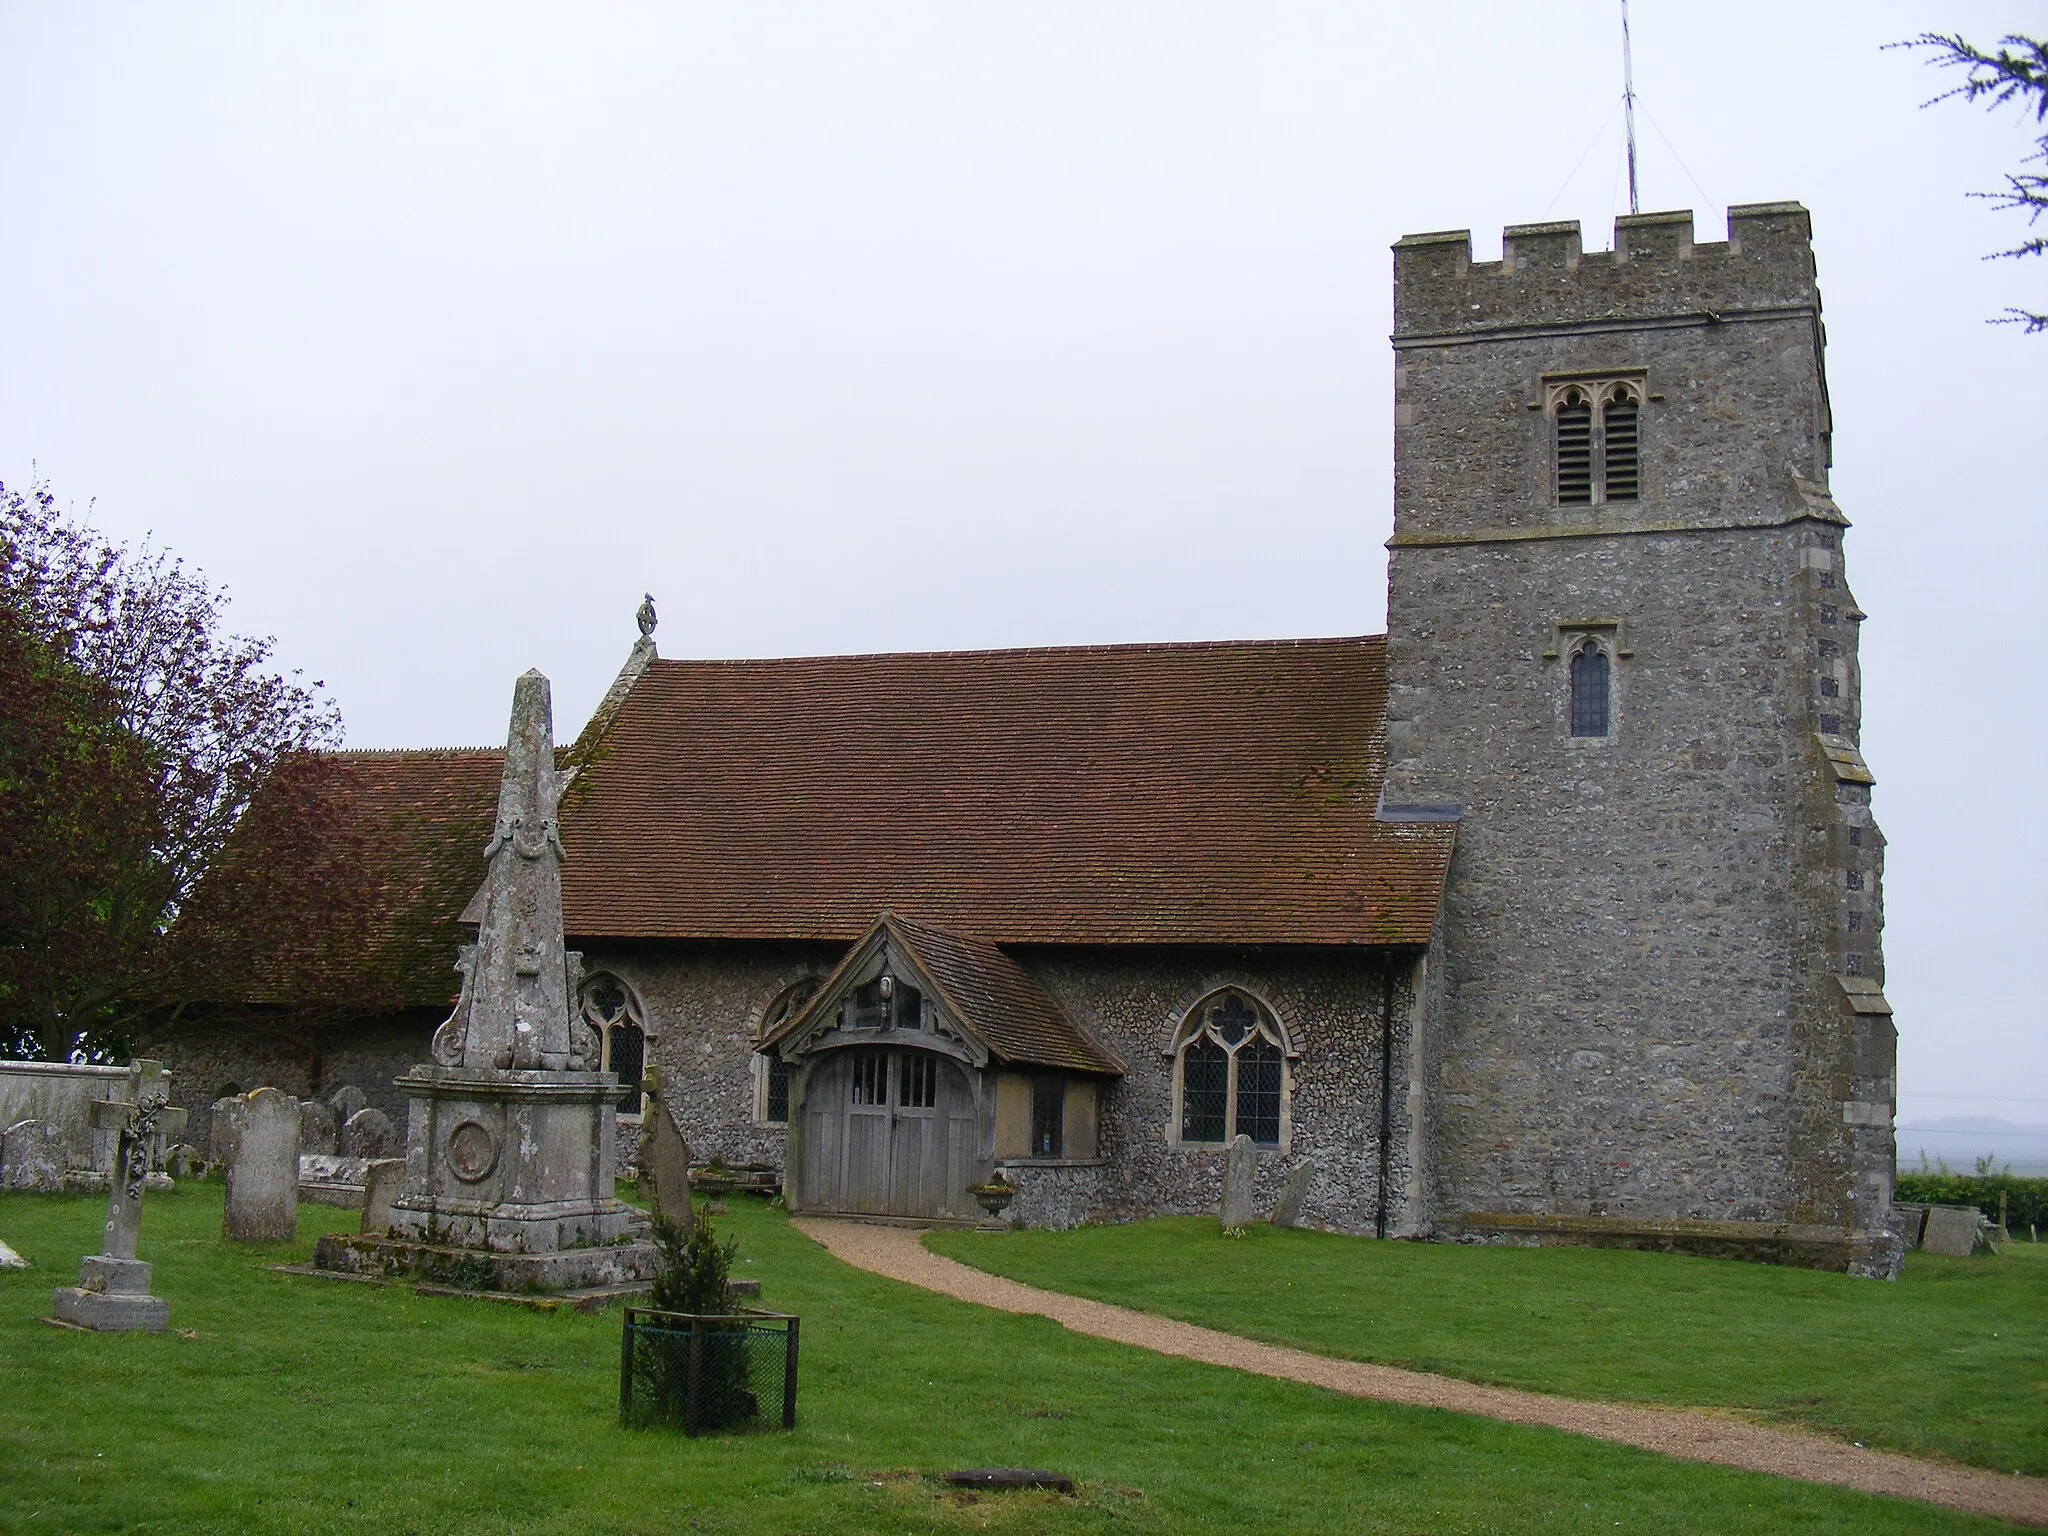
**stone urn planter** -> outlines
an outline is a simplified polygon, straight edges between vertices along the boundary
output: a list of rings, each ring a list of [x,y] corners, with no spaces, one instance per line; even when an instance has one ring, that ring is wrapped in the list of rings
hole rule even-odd
[[[999,1218],[1011,1203],[1016,1192],[1013,1186],[1001,1181],[970,1186],[969,1190],[983,1210],[991,1217]]]

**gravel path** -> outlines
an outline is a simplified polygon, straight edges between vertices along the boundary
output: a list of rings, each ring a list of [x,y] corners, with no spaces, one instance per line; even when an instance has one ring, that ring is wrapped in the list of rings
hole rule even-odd
[[[1908,1499],[2037,1526],[2048,1526],[2048,1481],[1943,1464],[1848,1445],[1807,1433],[1759,1427],[1694,1411],[1581,1401],[1311,1354],[1086,1299],[1039,1289],[968,1267],[925,1250],[918,1228],[799,1217],[792,1225],[847,1264],[925,1289],[998,1310],[1047,1317],[1072,1331],[1177,1357],[1313,1385],[1356,1397],[1454,1411],[1512,1423],[1549,1427],[1684,1459]]]

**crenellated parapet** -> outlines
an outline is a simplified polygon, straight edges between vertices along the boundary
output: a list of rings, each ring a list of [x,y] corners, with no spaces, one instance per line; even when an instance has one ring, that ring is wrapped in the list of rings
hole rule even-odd
[[[1616,219],[1612,250],[1585,252],[1578,220],[1508,226],[1503,233],[1502,260],[1474,262],[1469,229],[1410,235],[1395,244],[1395,347],[1467,334],[1642,324],[1648,322],[1712,324],[1819,308],[1808,211],[1795,201],[1731,206],[1725,241],[1696,242],[1691,210],[1632,215]]]

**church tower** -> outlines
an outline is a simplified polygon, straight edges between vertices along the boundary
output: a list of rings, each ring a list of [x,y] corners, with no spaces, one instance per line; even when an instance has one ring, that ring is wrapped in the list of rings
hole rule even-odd
[[[1843,575],[1844,517],[1827,492],[1831,425],[1808,213],[1795,202],[1730,208],[1726,242],[1696,242],[1689,211],[1619,218],[1611,252],[1583,252],[1577,222],[1509,227],[1501,262],[1474,263],[1468,231],[1408,236],[1395,249],[1396,517],[1390,548],[1386,820],[1457,820],[1456,850],[1413,1045],[1417,1227],[1652,1242],[1672,1224],[1745,1223],[1720,1235],[1800,1263],[1866,1255],[1890,1205],[1895,1040],[1882,988],[1881,836],[1870,815],[1870,774],[1859,752],[1858,609]]]

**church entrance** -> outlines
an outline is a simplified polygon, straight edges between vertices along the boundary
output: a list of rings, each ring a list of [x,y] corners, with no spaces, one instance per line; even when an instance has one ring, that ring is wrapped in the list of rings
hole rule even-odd
[[[800,1209],[908,1217],[949,1218],[976,1214],[968,1186],[986,1175],[975,1161],[975,1102],[964,1068],[946,1056],[919,1049],[860,1047],[833,1051],[813,1069],[804,1092],[798,1161]]]

